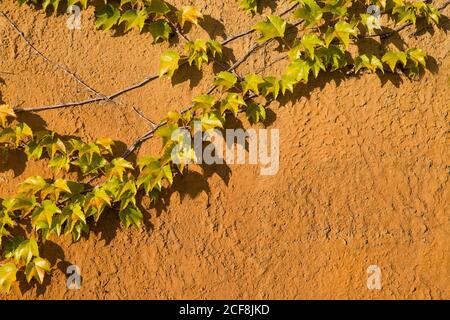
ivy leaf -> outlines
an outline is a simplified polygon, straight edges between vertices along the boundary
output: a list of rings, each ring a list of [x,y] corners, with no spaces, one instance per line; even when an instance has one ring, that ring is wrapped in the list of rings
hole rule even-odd
[[[409,49],[408,49],[406,53],[409,59],[413,62],[416,67],[418,67],[419,64],[423,66],[424,67],[426,67],[426,59],[425,61],[426,55],[421,48],[411,48]]]
[[[16,276],[18,269],[14,263],[7,263],[5,264],[0,266],[0,288],[8,293],[12,284],[16,281]]]
[[[132,164],[126,160],[120,157],[112,160],[109,166],[107,167],[106,172],[106,177],[109,178],[113,177],[113,176],[117,177],[121,180],[123,180],[123,176],[124,172],[128,169],[133,171],[134,168]]]
[[[270,94],[272,94],[275,99],[278,97],[280,90],[280,84],[278,80],[274,77],[264,77],[264,82],[261,86],[261,90],[264,97],[266,97]]]
[[[253,123],[257,123],[266,119],[266,111],[263,105],[256,103],[253,102],[248,104],[246,111],[247,118]]]
[[[405,5],[403,6],[397,6],[393,9],[392,13],[398,15],[397,19],[397,23],[398,25],[406,23],[409,21],[415,25],[416,23],[416,14],[413,6],[409,5]]]
[[[331,71],[334,71],[345,66],[347,63],[347,61],[344,50],[339,46],[335,45],[330,45],[329,47],[325,47],[317,49],[316,55],[319,56],[322,61],[325,61],[326,66],[331,66]]]
[[[62,170],[67,172],[70,168],[70,159],[67,155],[63,154],[61,154],[49,160],[49,167],[55,169],[55,173],[57,174]]]
[[[204,112],[209,112],[214,105],[216,104],[216,100],[213,96],[209,95],[200,95],[202,96],[198,96],[193,99],[193,107],[192,109],[193,111],[201,109]]]
[[[163,169],[160,160],[152,157],[145,157],[147,158],[140,159],[138,163],[141,171],[137,181],[137,184],[139,187],[143,185],[146,193],[149,194],[155,188],[159,190],[161,189],[161,185],[162,179],[166,176],[166,172]]]
[[[173,133],[179,128],[177,124],[167,124],[165,125],[160,127],[155,131],[154,136],[157,137],[161,137],[163,140],[163,145],[166,145],[171,139]]]
[[[10,117],[15,118],[16,116],[14,110],[8,105],[4,104],[0,104],[0,126],[2,127],[6,127],[6,123],[7,117]]]
[[[111,206],[111,201],[110,197],[106,191],[102,188],[99,187],[89,194],[86,200],[84,208],[84,212],[89,213],[88,216],[94,216],[95,223],[99,221],[100,216],[104,209],[105,209],[106,205]]]
[[[35,196],[32,196],[19,194],[19,196],[12,198],[3,200],[2,205],[3,203],[4,209],[4,214],[8,213],[8,212],[12,213],[16,211],[20,210],[22,214],[22,217],[26,217],[34,208],[37,204]]]
[[[203,15],[201,14],[199,10],[192,6],[185,6],[180,10],[179,10],[177,14],[178,16],[178,21],[182,29],[184,26],[185,22],[190,22],[196,25],[198,25],[198,21],[199,19],[203,19]]]
[[[256,94],[259,95],[259,86],[265,82],[264,80],[261,76],[253,74],[248,74],[245,78],[241,83],[242,90],[244,95],[250,90]]]
[[[286,28],[287,23],[281,18],[277,16],[268,16],[266,21],[257,23],[252,29],[260,32],[262,36],[258,40],[258,42],[263,43],[271,39],[278,38],[283,38]]]
[[[51,228],[54,215],[61,212],[61,211],[52,200],[44,200],[41,205],[34,210],[32,214],[32,225],[36,231],[43,230],[43,236],[46,237]]]
[[[280,81],[281,91],[284,96],[286,92],[286,91],[290,91],[292,94],[294,91],[294,86],[300,81],[297,81],[296,77],[293,76],[283,75]]]
[[[210,112],[212,113],[207,113],[203,115],[200,119],[202,130],[205,131],[216,128],[223,128],[223,125],[224,119],[219,115],[214,112]]]
[[[300,59],[296,59],[288,65],[285,75],[289,78],[294,79],[298,82],[301,81],[305,81],[303,82],[308,83],[309,73],[311,69],[311,65],[307,61]]]
[[[159,73],[159,77],[161,77],[166,74],[171,78],[176,70],[178,69],[179,65],[180,56],[176,51],[172,50],[168,50],[161,55],[160,60]]]
[[[155,13],[157,18],[158,17],[163,16],[171,11],[167,4],[162,0],[151,0],[151,4],[148,6],[147,7],[147,11],[150,13]]]
[[[301,3],[303,5],[294,12],[294,16],[299,19],[302,19],[306,21],[306,26],[304,27],[308,28],[312,27],[321,21],[323,15],[322,10],[315,0],[297,0],[297,2]]]
[[[105,30],[109,30],[110,29],[119,21],[120,17],[120,11],[114,6],[110,4],[108,4],[104,6],[104,7],[96,16],[97,18],[95,24],[97,28]]]
[[[375,16],[365,13],[367,14],[360,14],[362,24],[366,27],[369,32],[373,32],[374,29],[382,29],[380,23],[380,19]]]
[[[251,12],[256,13],[258,8],[258,4],[257,0],[241,0],[239,4],[240,7],[244,10],[248,12]]]
[[[46,272],[50,272],[50,265],[49,261],[43,258],[39,257],[35,257],[31,263],[27,264],[25,271],[26,279],[29,283],[33,277],[34,278],[41,284],[43,283],[44,277]]]
[[[216,57],[216,55],[222,56],[223,52],[222,44],[217,41],[213,40],[208,40],[207,42],[207,46],[213,57]]]
[[[119,217],[122,224],[125,228],[129,228],[132,225],[139,227],[141,222],[143,218],[143,214],[142,213],[136,206],[130,205],[123,210],[119,212]]]
[[[153,43],[155,43],[159,40],[161,39],[167,41],[168,41],[171,33],[172,33],[172,29],[169,24],[165,21],[153,21],[155,22],[151,22],[148,26],[150,32],[153,38]]]
[[[223,90],[226,91],[233,87],[236,83],[237,81],[237,77],[233,74],[229,72],[225,71],[219,73],[216,77],[214,81],[214,85],[222,86]]]
[[[94,143],[102,149],[100,153],[102,153],[113,154],[112,147],[113,145],[114,147],[114,142],[111,138],[101,137],[103,138],[98,138]],[[92,149],[95,151],[95,148]],[[92,146],[91,144],[88,145]]]
[[[325,43],[314,34],[307,34],[302,37],[302,38],[300,43],[302,48],[304,48],[309,54],[312,60],[313,58],[314,60],[314,55],[315,47],[318,46],[323,46],[324,44]]]
[[[5,245],[4,252],[3,256],[7,259],[15,258],[14,257],[14,255],[16,250],[23,241],[24,243],[25,239],[21,236],[17,236],[13,238],[8,240]]]
[[[185,51],[188,52],[188,61],[189,65],[195,64],[200,71],[201,67],[204,62],[208,62],[208,56],[207,51],[208,47],[206,41],[201,39],[197,39],[194,41],[189,41],[185,46]]]
[[[358,32],[354,25],[351,24],[344,21],[340,21],[335,24],[334,29],[334,35],[338,37],[342,42],[344,44],[345,48],[348,48],[350,40],[350,35],[357,36]]]
[[[39,252],[37,242],[33,239],[28,239],[30,240],[25,240],[20,243],[14,251],[14,258],[16,263],[19,264],[23,262],[27,266],[31,260],[35,257],[39,257]]]
[[[138,28],[141,32],[144,26],[145,22],[145,21],[148,17],[148,12],[144,9],[138,10],[130,9],[132,10],[128,10],[120,17],[119,24],[125,22],[125,32],[129,31],[130,29],[134,27],[138,27]]]
[[[231,93],[221,102],[220,111],[222,115],[226,110],[230,110],[236,117],[240,109],[238,108],[241,106],[246,106],[246,104],[243,98],[238,94],[234,93]]]
[[[311,71],[312,70],[315,77],[316,79],[319,73],[321,71],[319,70],[326,71],[326,68],[323,62],[320,57],[316,56],[314,60],[310,60],[309,63],[311,67]]]
[[[30,195],[34,195],[36,194],[45,188],[47,184],[46,182],[42,177],[38,176],[33,176],[28,178],[24,181],[24,182],[20,184],[18,188],[18,192],[23,194]]]
[[[81,172],[85,175],[92,174],[97,174],[99,170],[107,165],[107,160],[103,158],[103,157],[96,153],[94,153],[90,159],[87,155],[86,155],[72,162],[72,164],[80,168]]]
[[[87,232],[88,228],[85,215],[80,204],[76,203],[65,207],[62,211],[62,215],[61,224],[65,222],[65,234],[72,233],[73,239],[74,241],[78,241],[80,239],[82,232]]]
[[[22,142],[26,140],[26,138],[31,138],[33,137],[33,133],[31,129],[27,124],[23,123],[19,123],[15,128],[15,145],[17,148],[20,144]]]
[[[399,51],[388,51],[388,52],[384,54],[382,58],[382,62],[387,63],[390,68],[392,72],[395,72],[395,68],[398,62],[402,62],[401,63],[405,68],[407,61],[407,55],[405,52]]]
[[[68,0],[68,5],[67,3],[68,7],[69,7],[75,4],[80,3],[82,5],[83,9],[86,9],[87,8],[88,0]]]
[[[44,0],[42,3],[42,7],[44,11],[50,6],[52,6],[55,13],[56,13],[59,5],[60,0]]]
[[[132,179],[127,179],[126,178],[125,183],[122,184],[120,189],[117,195],[117,199],[115,200],[120,200],[120,209],[118,210],[123,210],[131,203],[136,206],[136,196],[137,190],[134,178],[130,178]]]
[[[355,73],[359,73],[358,72],[361,68],[365,68],[369,69],[372,73],[376,72],[376,69],[380,69],[384,74],[384,69],[382,63],[376,56],[369,54],[365,54],[358,56],[355,60]]]

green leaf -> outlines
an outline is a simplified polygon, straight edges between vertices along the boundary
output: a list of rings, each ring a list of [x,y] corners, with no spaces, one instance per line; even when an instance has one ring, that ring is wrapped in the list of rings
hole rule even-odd
[[[14,263],[7,263],[5,264],[0,266],[0,288],[8,293],[12,284],[16,281],[16,276],[18,269]]]
[[[416,23],[416,13],[414,7],[408,4],[407,5],[394,7],[393,11],[392,12],[393,14],[397,14],[397,23],[398,25],[406,23],[409,21],[415,25]]]
[[[243,98],[238,94],[234,93],[230,93],[224,100],[222,100],[220,108],[220,113],[223,114],[227,110],[231,111],[236,117],[238,115],[240,105],[241,106],[246,106],[246,104]]]
[[[256,13],[258,8],[258,4],[257,0],[240,0],[239,6],[244,10],[248,12],[251,12]]]
[[[160,127],[155,131],[154,136],[163,138],[163,145],[166,145],[169,140],[170,142],[173,133],[179,128],[177,124],[167,124]]]
[[[358,56],[355,60],[355,73],[359,73],[357,72],[362,68],[366,68],[372,72],[373,74],[378,69],[382,71],[384,74],[384,69],[382,63],[376,56],[369,54],[365,54]]]
[[[45,180],[42,177],[38,176],[34,176],[27,178],[23,183],[19,184],[18,191],[20,193],[21,193],[29,195],[34,195],[36,194],[45,188],[47,184]]]
[[[203,62],[208,62],[209,58],[208,57],[207,51],[208,47],[206,41],[202,39],[196,39],[195,41],[191,41],[187,42],[185,46],[185,50],[188,54],[188,61],[189,65],[195,64],[200,71],[202,66]]]
[[[395,72],[395,68],[398,62],[402,62],[401,63],[405,68],[407,61],[407,55],[405,52],[399,51],[388,51],[388,52],[384,54],[382,58],[382,62],[387,63],[390,68],[392,72]]]
[[[49,273],[50,271],[50,265],[49,261],[43,258],[39,257],[35,257],[31,263],[27,264],[25,271],[26,278],[29,283],[33,277],[34,278],[41,284],[43,283],[44,277],[46,272]]]
[[[359,33],[355,26],[351,24],[344,21],[339,21],[335,24],[334,29],[334,35],[336,35],[342,42],[346,48],[348,48],[350,41],[350,35],[355,36]]]
[[[162,0],[151,0],[151,4],[148,6],[147,7],[147,11],[150,13],[155,13],[157,17],[162,16],[170,12],[171,11],[167,4]]]
[[[250,102],[252,103],[249,103],[246,110],[246,114],[249,120],[254,123],[257,123],[266,119],[266,111],[263,105],[262,105],[258,103]]]
[[[283,38],[285,33],[287,23],[281,18],[277,16],[268,16],[266,21],[257,23],[252,29],[260,32],[262,36],[257,41],[263,43],[271,39],[278,38]]]
[[[272,94],[275,99],[278,97],[280,90],[280,84],[278,80],[274,77],[264,77],[264,82],[261,86],[261,91],[264,97],[266,97],[271,94]]]
[[[308,82],[309,74],[309,73],[311,69],[311,65],[307,61],[300,59],[296,59],[288,65],[285,75],[288,79],[295,79],[296,82],[302,81],[306,83]]]
[[[119,24],[125,22],[125,32],[129,31],[130,29],[134,27],[138,27],[138,28],[141,32],[144,26],[145,22],[145,21],[148,17],[148,13],[145,9],[137,10],[131,9],[129,10],[128,10],[120,17]]]
[[[225,71],[219,73],[216,77],[214,81],[214,85],[222,86],[222,87],[224,91],[228,90],[233,87],[236,83],[237,81],[237,77],[233,74],[229,72]]]
[[[119,21],[120,17],[120,11],[114,6],[110,4],[106,4],[103,8],[96,16],[97,18],[95,24],[97,28],[105,30],[109,30],[110,29]]]
[[[134,168],[132,164],[124,159],[120,157],[112,160],[109,166],[107,167],[106,172],[106,177],[109,178],[114,177],[112,176],[118,177],[121,181],[123,178],[124,173],[127,169],[129,170],[133,170]]]
[[[54,215],[61,212],[61,211],[52,200],[44,200],[41,205],[34,210],[32,214],[32,225],[36,231],[42,230],[44,238],[46,237],[51,228],[53,220]]]
[[[315,0],[297,0],[302,6],[295,11],[294,15],[296,18],[305,20],[306,22],[305,28],[309,28],[314,26],[320,22],[322,18],[323,15],[322,10]]]
[[[251,91],[258,95],[259,95],[259,86],[265,82],[263,78],[261,76],[253,74],[248,74],[245,78],[241,83],[242,90],[244,95],[248,92]]]
[[[63,154],[61,154],[53,158],[49,161],[49,167],[55,169],[55,173],[57,174],[62,170],[67,172],[70,168],[70,159],[67,155]]]
[[[307,34],[302,37],[302,38],[300,43],[303,48],[307,51],[312,59],[314,59],[314,54],[316,45],[317,46],[323,46],[324,44],[325,43],[314,34]]]
[[[216,57],[216,55],[221,56],[222,56],[223,52],[222,44],[217,41],[213,40],[208,40],[206,44],[213,57]]]
[[[13,238],[8,240],[5,245],[4,252],[3,256],[7,259],[9,259],[14,258],[15,252],[16,250],[22,242],[26,241],[25,240],[22,236],[17,236]]]
[[[216,104],[216,100],[213,96],[209,95],[200,95],[202,96],[198,96],[193,99],[193,107],[192,109],[193,111],[201,109],[204,112],[209,112],[214,105]]]
[[[119,212],[119,217],[122,224],[125,228],[129,228],[132,225],[139,227],[141,222],[143,218],[143,215],[141,211],[136,207],[131,205],[127,207],[123,210]]]
[[[425,52],[422,49],[418,48],[409,48],[406,53],[408,57],[409,60],[413,62],[416,67],[418,67],[418,65],[423,65],[421,66],[426,67],[426,59],[425,61],[426,56]]]
[[[35,257],[39,257],[39,252],[37,242],[33,239],[29,239],[31,240],[25,240],[19,244],[17,248],[14,251],[14,258],[16,263],[18,264],[22,263],[26,265],[28,265],[31,260]]]
[[[223,125],[224,119],[219,115],[214,112],[210,112],[212,113],[207,113],[203,115],[200,119],[201,124],[202,128],[202,131],[205,131],[216,128],[223,128]]]
[[[166,74],[171,78],[176,70],[178,69],[179,65],[180,56],[176,51],[172,50],[168,50],[161,55],[160,60],[159,73],[159,77],[161,77]]]
[[[153,21],[155,22],[151,22],[148,26],[150,32],[153,38],[153,42],[155,43],[159,40],[161,39],[165,41],[168,41],[171,33],[172,33],[172,29],[169,24],[165,21]]]

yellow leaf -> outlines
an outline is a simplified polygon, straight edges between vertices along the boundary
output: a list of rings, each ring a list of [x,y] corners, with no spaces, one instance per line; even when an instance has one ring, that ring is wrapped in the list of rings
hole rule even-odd
[[[1,104],[0,107],[0,126],[5,127],[6,127],[6,118],[9,117],[16,117],[14,110],[8,105],[4,104]]]
[[[190,22],[195,24],[198,25],[198,19],[203,19],[203,15],[200,12],[200,11],[195,8],[191,6],[185,6],[180,10],[178,12],[178,17],[179,23],[182,28],[184,27],[185,22]]]

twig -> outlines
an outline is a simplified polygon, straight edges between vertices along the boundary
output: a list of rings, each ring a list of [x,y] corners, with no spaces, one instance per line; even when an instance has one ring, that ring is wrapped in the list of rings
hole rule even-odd
[[[47,62],[55,67],[60,69],[64,72],[69,75],[78,82],[95,94],[104,98],[107,97],[93,88],[87,84],[87,83],[66,67],[53,61],[49,58],[32,44],[31,42],[25,35],[18,27],[16,23],[7,15],[4,12],[0,11],[0,15],[3,16],[14,29],[26,43],[30,48]]]

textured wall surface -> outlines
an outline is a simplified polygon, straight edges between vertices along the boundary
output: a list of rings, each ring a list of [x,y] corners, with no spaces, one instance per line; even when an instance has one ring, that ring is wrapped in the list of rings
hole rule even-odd
[[[271,105],[268,127],[280,129],[280,170],[276,176],[260,176],[258,166],[244,165],[193,167],[188,175],[177,178],[174,187],[156,207],[147,205],[145,224],[141,229],[122,231],[115,213],[105,214],[89,237],[73,245],[69,239],[52,239],[44,245],[42,253],[54,266],[52,277],[41,286],[22,285],[14,297],[30,299],[143,298],[159,299],[200,298],[306,298],[416,298],[450,299],[450,191],[449,184],[450,38],[446,32],[437,30],[415,36],[413,28],[406,28],[400,35],[384,40],[383,44],[400,48],[421,47],[429,54],[428,69],[420,81],[410,81],[405,76],[363,74],[351,77],[334,74],[323,75],[295,93]],[[72,32],[65,27],[66,15],[46,17],[43,13],[2,0],[0,9],[14,19],[34,45],[58,63],[64,64],[97,90],[108,94],[132,84],[157,71],[160,53],[167,49],[167,44],[152,45],[151,34],[134,31],[116,37],[93,29],[93,7],[82,14],[82,30]],[[131,110],[134,105],[156,122],[170,110],[181,109],[195,96],[204,92],[212,81],[212,68],[206,67],[202,74],[185,68],[173,80],[160,79],[120,97],[120,104],[102,103],[21,115],[34,128],[45,127],[63,134],[91,139],[107,135],[119,141],[118,152],[149,128],[147,123]],[[14,106],[32,107],[87,98],[91,94],[71,78],[32,52],[4,19],[0,17],[0,92],[3,101]],[[213,36],[218,39],[250,28],[260,17],[252,18],[239,11],[233,0],[209,1],[191,1],[207,16],[204,25],[207,31],[193,27],[190,38]],[[21,154],[11,154],[8,164],[0,168],[0,197],[13,194],[18,184],[30,175],[53,176],[45,161],[26,163]],[[278,57],[268,48],[256,52],[238,71],[243,74],[257,70],[267,74],[282,74],[285,62],[269,63]],[[67,291],[65,271],[70,263],[82,267],[83,285],[79,291]],[[367,266],[376,264],[382,269],[382,290],[367,290]],[[239,59],[256,38],[248,37],[230,44],[229,59]],[[149,141],[141,149],[139,155],[157,152],[160,141]],[[375,52],[380,50],[379,42],[368,40],[363,46]],[[280,1],[276,10],[282,10],[288,3]],[[443,19],[444,29],[450,29],[449,19]],[[168,1],[177,7],[185,3],[178,1]]]

